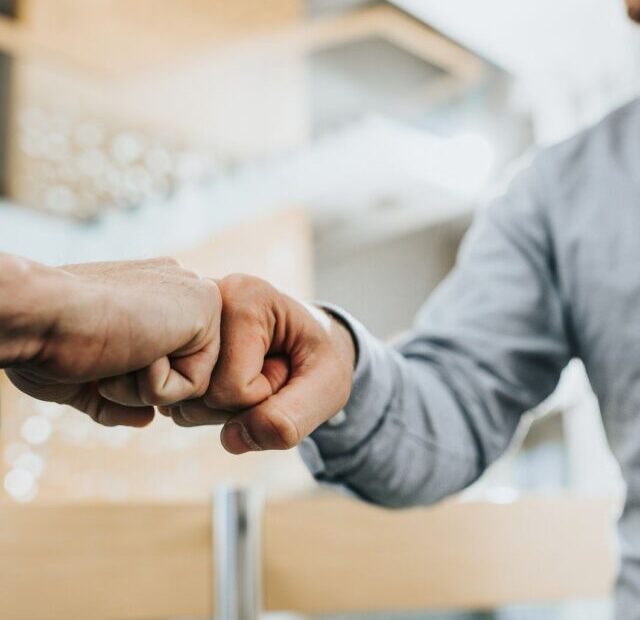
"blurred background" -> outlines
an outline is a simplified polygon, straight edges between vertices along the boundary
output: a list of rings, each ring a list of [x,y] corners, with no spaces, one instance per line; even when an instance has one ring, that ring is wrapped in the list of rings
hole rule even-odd
[[[417,309],[453,265],[457,246],[476,210],[535,149],[576,132],[635,95],[640,85],[640,32],[627,21],[622,0],[541,0],[520,4],[505,0],[399,0],[392,2],[338,0],[0,0],[0,249],[51,264],[170,255],[213,277],[236,271],[258,274],[298,297],[326,300],[345,307],[382,339],[391,339],[409,326]],[[260,485],[275,499],[319,492],[295,453],[249,455],[238,460],[222,453],[215,428],[181,429],[159,418],[150,429],[101,428],[76,412],[20,396],[0,383],[0,491],[3,503],[178,502],[206,499],[220,481]],[[597,404],[578,361],[566,370],[557,393],[526,418],[513,449],[461,499],[508,503],[527,493],[579,494],[620,504],[624,489],[603,437]],[[445,615],[449,618],[611,618],[610,602],[604,599],[521,606]],[[427,611],[397,618],[442,618]]]

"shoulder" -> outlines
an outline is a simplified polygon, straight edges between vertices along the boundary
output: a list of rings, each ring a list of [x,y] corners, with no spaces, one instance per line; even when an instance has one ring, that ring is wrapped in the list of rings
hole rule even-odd
[[[636,182],[638,157],[640,157],[640,99],[636,99],[610,113],[594,125],[559,143],[541,150],[535,157],[533,165],[545,186],[559,197],[594,188],[594,184],[603,185],[603,178],[609,182],[618,181]]]

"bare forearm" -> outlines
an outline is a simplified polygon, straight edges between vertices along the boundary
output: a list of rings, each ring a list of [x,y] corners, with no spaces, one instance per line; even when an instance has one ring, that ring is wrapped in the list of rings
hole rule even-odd
[[[8,367],[32,359],[37,356],[43,345],[44,337],[51,326],[55,304],[50,298],[50,286],[56,270],[45,267],[24,259],[0,253],[0,367]]]

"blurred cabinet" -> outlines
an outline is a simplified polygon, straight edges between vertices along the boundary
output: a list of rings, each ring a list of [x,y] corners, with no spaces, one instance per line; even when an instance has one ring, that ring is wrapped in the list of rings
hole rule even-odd
[[[179,162],[171,161],[166,176],[150,188],[149,169],[143,161],[148,149],[174,152],[193,151],[206,156],[201,173],[214,178],[240,162],[299,146],[307,137],[303,58],[268,42],[281,29],[295,28],[299,18],[298,0],[223,2],[219,0],[145,0],[139,1],[23,0],[18,6],[18,20],[0,17],[0,48],[11,65],[9,75],[2,74],[2,117],[5,128],[3,167],[10,182],[4,192],[14,201],[65,215],[89,218],[119,202],[140,204],[140,198],[127,190],[127,185],[140,185],[144,192],[165,195],[183,180]],[[117,142],[124,136],[124,141],[135,135],[142,158],[130,157],[125,170],[119,170]]]
[[[239,0],[232,2],[221,0],[100,0],[18,0],[18,15],[21,24],[41,46],[59,52],[74,61],[100,69],[116,71],[125,74],[138,70],[156,68],[201,50],[249,36],[255,36],[274,28],[289,24],[298,19],[301,13],[300,0],[276,0],[266,3],[259,0]]]

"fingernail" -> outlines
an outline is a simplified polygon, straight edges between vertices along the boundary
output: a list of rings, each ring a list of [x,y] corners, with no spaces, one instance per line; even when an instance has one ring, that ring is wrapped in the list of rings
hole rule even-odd
[[[223,441],[225,448],[229,449],[233,452],[243,448],[250,451],[261,451],[262,449],[252,437],[245,426],[241,423],[236,421],[231,421],[224,426]]]

